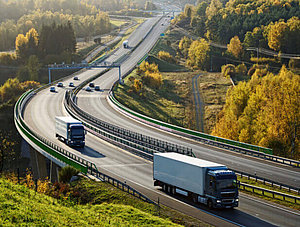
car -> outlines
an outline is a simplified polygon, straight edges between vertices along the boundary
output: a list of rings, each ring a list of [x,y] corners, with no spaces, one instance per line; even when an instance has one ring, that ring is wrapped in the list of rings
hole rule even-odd
[[[85,90],[89,92],[91,91],[91,88],[90,87],[86,87],[86,89]]]
[[[98,86],[95,86],[95,91],[100,91],[100,86],[96,85]]]
[[[94,87],[95,86],[93,82],[91,82],[90,84],[89,82],[89,87]]]
[[[72,79],[77,80],[78,80],[80,79],[76,76]]]
[[[50,87],[50,92],[56,92],[55,87],[53,86]]]
[[[61,82],[60,81],[57,85],[57,87],[63,87],[63,83]]]
[[[164,26],[163,22],[161,25],[162,26]]]
[[[75,86],[73,82],[70,82],[69,85],[69,87],[74,87]]]

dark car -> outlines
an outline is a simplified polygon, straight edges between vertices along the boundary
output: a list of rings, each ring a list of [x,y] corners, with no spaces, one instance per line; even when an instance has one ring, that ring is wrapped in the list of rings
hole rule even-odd
[[[53,86],[50,87],[50,92],[56,92],[55,87]]]
[[[72,79],[77,80],[78,80],[80,79],[76,76]]]
[[[63,87],[63,83],[61,82],[60,81],[57,85],[57,87]]]
[[[86,89],[85,90],[89,92],[91,91],[91,88],[90,87],[86,87]]]
[[[89,82],[89,87],[94,87],[95,86],[93,82],[91,82],[90,84]]]
[[[96,85],[98,86],[95,86],[95,91],[100,91],[100,86]]]
[[[70,82],[69,85],[69,87],[74,87],[75,86],[73,82]]]

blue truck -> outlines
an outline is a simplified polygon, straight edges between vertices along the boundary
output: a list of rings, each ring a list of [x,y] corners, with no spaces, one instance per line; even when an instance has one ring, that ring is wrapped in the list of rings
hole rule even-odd
[[[56,136],[59,140],[60,139],[70,146],[84,147],[85,145],[85,136],[86,132],[82,123],[82,122],[79,121],[71,117],[58,116],[56,117],[55,118],[55,124]]]
[[[172,194],[178,193],[191,198],[196,203],[202,203],[208,206],[210,209],[215,208],[233,208],[238,206],[238,183],[236,174],[224,165],[176,153],[169,152],[171,153],[155,153],[153,159],[153,172],[154,186],[161,186],[164,192]]]

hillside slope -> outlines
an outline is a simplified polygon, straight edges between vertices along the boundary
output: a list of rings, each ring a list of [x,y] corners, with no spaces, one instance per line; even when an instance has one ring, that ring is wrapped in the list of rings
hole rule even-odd
[[[69,226],[89,226],[93,225],[102,226],[151,226],[155,225],[160,226],[178,226],[171,222],[141,211],[130,206],[104,203],[100,205],[73,205],[69,202],[57,200],[51,197],[40,194],[21,185],[16,185],[0,177],[0,226],[26,225]]]

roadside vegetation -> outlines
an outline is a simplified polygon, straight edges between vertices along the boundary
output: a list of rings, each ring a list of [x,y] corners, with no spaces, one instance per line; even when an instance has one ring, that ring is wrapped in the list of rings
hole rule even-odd
[[[107,183],[94,181],[80,177],[68,184],[70,176],[76,174],[71,167],[64,167],[65,170],[60,172],[60,177],[64,182],[49,183],[48,179],[42,180],[34,181],[29,171],[24,178],[19,178],[13,174],[5,174],[0,177],[1,203],[0,225],[40,225],[42,224],[64,226],[92,225],[107,226],[115,225],[120,226],[177,226],[181,225],[190,226],[208,226],[207,224],[163,206],[159,210],[155,205],[144,202],[118,189]],[[74,173],[69,176],[72,171]]]
[[[300,204],[299,202],[295,203],[293,199],[287,198],[283,200],[282,196],[275,196],[275,198],[272,197],[274,196],[270,193],[266,193],[265,191],[264,196],[261,191],[257,191],[256,189],[254,194],[252,190],[253,189],[245,187],[245,191],[243,188],[238,189],[242,192],[250,195],[256,197],[275,203],[291,208],[296,210],[300,210]],[[298,196],[299,198],[299,194],[297,192],[289,191],[286,189],[284,189],[274,185],[274,187],[271,186],[267,184],[263,184],[262,182],[254,180],[255,179],[247,179],[249,178],[245,177],[242,178],[238,176],[238,180],[243,183],[249,184],[249,185],[258,187],[283,193],[294,196]]]

